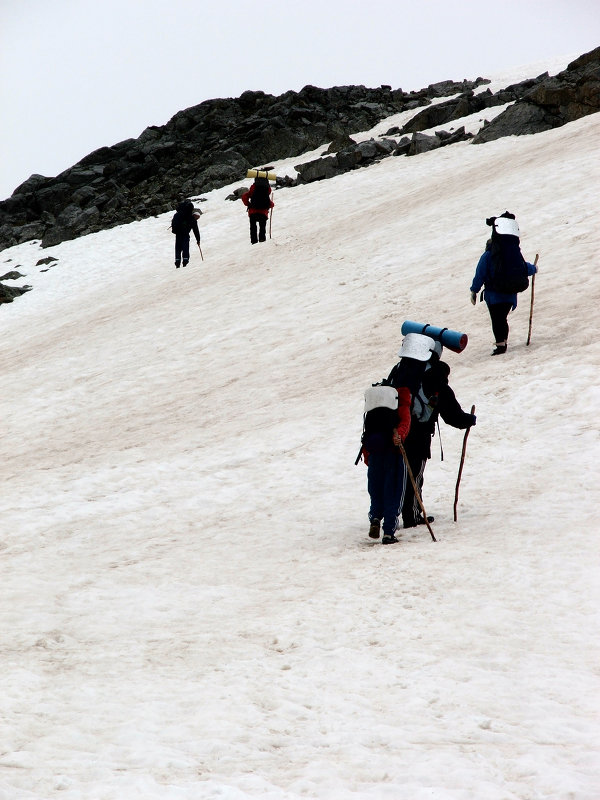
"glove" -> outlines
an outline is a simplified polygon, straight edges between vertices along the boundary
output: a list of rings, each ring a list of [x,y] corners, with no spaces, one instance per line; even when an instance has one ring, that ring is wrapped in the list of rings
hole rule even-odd
[[[472,421],[469,427],[475,426],[476,424],[476,415],[472,414],[471,417]]]
[[[474,305],[476,305],[477,299],[477,295],[475,292],[471,292],[470,295],[471,303]]]

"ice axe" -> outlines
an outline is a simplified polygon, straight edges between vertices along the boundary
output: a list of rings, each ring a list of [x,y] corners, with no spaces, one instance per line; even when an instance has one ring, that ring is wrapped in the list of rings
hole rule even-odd
[[[201,259],[203,262],[203,257],[202,250],[200,244],[200,242],[196,243],[198,244],[199,252],[200,250]]]

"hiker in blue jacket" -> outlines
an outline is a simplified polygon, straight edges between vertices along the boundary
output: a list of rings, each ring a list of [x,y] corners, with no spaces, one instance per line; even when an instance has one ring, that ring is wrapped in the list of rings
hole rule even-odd
[[[520,232],[514,215],[507,211],[500,216],[487,219],[486,223],[492,227],[492,237],[488,240],[485,252],[480,257],[470,289],[471,303],[476,306],[478,292],[484,287],[483,298],[488,306],[495,342],[495,348],[491,355],[498,355],[506,353],[509,330],[508,314],[517,307],[517,293],[527,288],[529,284],[528,276],[534,275],[537,271],[537,266],[524,260],[520,250],[519,240]]]

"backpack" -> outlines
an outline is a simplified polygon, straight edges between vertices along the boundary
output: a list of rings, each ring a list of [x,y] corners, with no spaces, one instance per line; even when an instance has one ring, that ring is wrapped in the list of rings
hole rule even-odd
[[[177,234],[180,230],[181,226],[181,215],[178,210],[174,215],[172,219],[171,226],[171,230],[173,234]]]
[[[437,404],[437,393],[429,397],[426,396],[421,385],[417,394],[413,396],[412,403],[411,415],[414,420],[419,423],[425,423],[429,422]]]
[[[449,365],[443,361],[438,361],[432,364],[428,364],[418,391],[412,398],[411,417],[418,423],[430,423],[433,430],[438,414],[438,407],[440,391],[448,385],[448,378],[450,371]]]
[[[363,447],[367,446],[368,450],[372,452],[382,451],[385,447],[386,442],[390,441],[392,433],[398,422],[398,391],[384,379],[381,383],[374,384],[365,391],[364,398],[363,431],[361,439],[361,445],[355,461],[356,466],[363,455]]]
[[[173,234],[182,233],[188,233],[191,228],[192,215],[194,208],[193,204],[191,200],[186,200],[179,205],[172,219],[171,228]]]
[[[491,274],[486,284],[489,289],[496,292],[506,294],[515,294],[525,291],[529,286],[528,268],[520,249],[518,229],[514,215],[506,212],[500,217],[485,221],[493,227],[491,240],[490,253],[492,265]],[[498,232],[497,227],[501,230],[511,230],[510,234]],[[508,220],[512,220],[514,224],[508,223]]]
[[[398,393],[394,387],[386,383],[374,384],[366,390],[364,394],[365,399],[363,421],[363,438],[375,434],[390,434],[398,422]]]
[[[270,209],[270,190],[269,181],[265,178],[256,178],[254,184],[253,192],[249,200],[249,207],[253,209],[262,210]]]

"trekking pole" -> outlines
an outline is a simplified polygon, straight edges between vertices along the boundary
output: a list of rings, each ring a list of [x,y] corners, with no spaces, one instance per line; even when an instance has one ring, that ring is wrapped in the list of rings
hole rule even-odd
[[[430,533],[432,539],[435,543],[437,541],[427,517],[427,514],[411,468],[402,442],[400,440],[398,446],[399,447],[403,457],[407,472],[411,481],[414,493],[422,512],[425,523]]]
[[[531,338],[532,322],[534,300],[534,292],[535,278],[536,274],[534,273],[532,277],[531,290],[530,312],[529,319],[529,324],[528,335],[526,343],[527,347],[530,343]],[[534,266],[537,266],[539,255],[537,253],[534,262]]]
[[[465,458],[467,440],[470,430],[471,425],[465,432],[463,443],[462,453],[461,458],[455,490],[454,511],[454,521],[457,522],[457,507],[459,490],[459,486],[462,474],[463,467]],[[471,409],[471,414],[473,415],[475,411],[475,405],[473,405]]]
[[[203,261],[203,257],[202,250],[200,244],[200,242],[198,242],[198,247],[200,252],[201,258],[202,262]]]
[[[272,222],[273,208],[272,206],[270,210],[269,221],[269,236],[270,240],[272,238],[271,234],[272,226]]]

